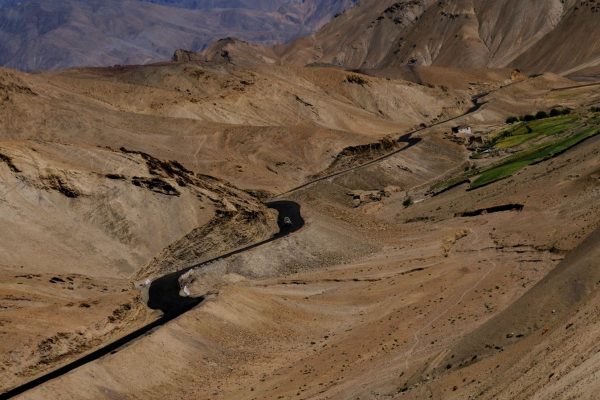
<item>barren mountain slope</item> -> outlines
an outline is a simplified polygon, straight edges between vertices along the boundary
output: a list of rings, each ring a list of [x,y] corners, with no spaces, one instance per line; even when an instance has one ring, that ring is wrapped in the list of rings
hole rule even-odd
[[[429,189],[465,171],[473,162],[483,168],[511,154],[469,159],[470,152],[448,133],[449,124],[420,132],[420,142],[379,163],[306,187],[290,196],[301,203],[308,225],[295,235],[196,271],[190,282],[195,293],[219,292],[207,302],[147,338],[27,394],[31,399],[100,397],[202,399],[348,399],[463,399],[468,397],[530,399],[536,392],[539,398],[593,398],[596,388],[597,281],[592,278],[597,256],[597,230],[600,225],[598,157],[600,142],[598,135],[548,160],[534,164],[503,180],[469,191],[464,183],[433,197]],[[543,87],[568,83],[564,78],[545,76],[517,83],[490,95],[487,105],[467,118],[475,129],[493,137],[492,123],[503,127],[500,116],[512,94],[515,109],[567,105],[598,129],[598,114],[589,113],[589,104],[600,104],[598,87],[551,91]],[[409,195],[415,204],[403,205]],[[125,368],[133,363],[141,368]]]
[[[386,135],[397,135],[422,123],[460,114],[470,106],[468,91],[450,92],[418,86],[404,81],[375,78],[328,69],[274,68],[259,67],[249,70],[226,64],[211,65],[177,63],[139,67],[73,70],[32,76],[9,70],[0,70],[0,173],[2,177],[2,258],[3,336],[8,334],[1,364],[3,371],[2,388],[8,388],[67,361],[137,327],[150,318],[133,283],[183,267],[270,236],[275,231],[273,215],[258,199],[234,187],[230,181],[245,188],[269,190],[266,195],[286,190],[328,167],[339,151],[352,144],[375,142]],[[34,318],[44,323],[28,323]]]
[[[96,66],[120,64],[137,64],[169,59],[177,47],[199,51],[212,41],[228,36],[235,36],[241,39],[270,44],[284,42],[316,30],[336,14],[353,5],[353,0],[304,1],[300,3],[288,0],[273,2],[266,8],[263,3],[252,2],[188,4],[190,9],[175,7],[169,2],[160,5],[138,0],[86,0],[50,1],[46,0],[8,1],[0,2],[0,65],[27,70],[57,69],[72,66]]]
[[[534,72],[572,73],[579,69],[599,64],[600,51],[596,42],[586,42],[583,38],[598,36],[600,12],[598,2],[586,0],[538,0],[532,1],[504,0],[496,1],[474,0],[447,0],[443,1],[421,0],[381,1],[367,0],[337,18],[313,35],[279,49],[282,61],[298,64],[322,63],[338,65],[350,68],[367,68],[396,67],[414,64],[472,68],[483,67],[512,67]]]
[[[0,167],[1,187],[0,218],[3,228],[0,234],[2,316],[2,355],[0,365],[3,371],[0,386],[7,388],[70,359],[146,322],[150,315],[133,282],[164,272],[149,268],[141,269],[167,246],[196,229],[206,226],[206,231],[217,235],[229,217],[238,222],[225,238],[216,239],[209,244],[210,238],[203,237],[204,250],[198,248],[198,240],[185,244],[189,248],[195,248],[194,257],[188,257],[186,266],[235,247],[269,237],[276,229],[273,217],[258,200],[222,181],[193,173],[176,162],[159,160],[149,155],[122,149],[50,142],[39,140],[0,140]]]
[[[95,137],[96,141],[72,140],[66,131],[83,136],[110,130],[105,123],[97,126],[98,130],[87,130],[85,125],[110,114],[106,107],[86,112],[72,96],[61,97],[61,92],[39,78],[3,70],[0,85],[0,111],[3,129],[0,144],[0,218],[3,228],[0,234],[2,319],[3,356],[0,360],[1,386],[7,388],[67,361],[147,322],[151,315],[133,285],[135,281],[154,276],[176,266],[170,265],[160,271],[151,267],[154,256],[168,257],[167,247],[195,230],[202,229],[215,238],[188,240],[179,251],[194,249],[193,253],[180,262],[186,266],[245,244],[266,238],[276,231],[274,216],[258,199],[224,181],[194,172],[172,159],[163,159],[123,146],[115,136],[104,142],[101,134]],[[234,226],[226,226],[229,220],[235,221]],[[200,250],[198,240],[205,246]]]
[[[179,63],[138,67],[70,71],[41,75],[12,75],[25,82],[18,87],[33,93],[10,93],[2,105],[4,118],[0,121],[5,137],[47,140],[141,150],[162,159],[174,159],[194,169],[226,179],[243,188],[280,192],[302,182],[307,177],[327,168],[338,152],[351,145],[375,142],[387,135],[397,136],[424,123],[434,122],[461,114],[472,106],[469,90],[451,91],[417,85],[403,81],[369,77],[331,69],[310,69],[283,67],[260,67],[244,69],[228,64],[207,65]]]
[[[366,1],[342,15],[317,34],[289,46],[266,49],[234,39],[219,40],[202,54],[179,51],[175,61],[149,65],[82,68],[33,75],[0,68],[0,221],[5,229],[0,232],[0,392],[26,381],[144,325],[159,316],[145,307],[143,295],[151,279],[272,236],[277,229],[275,214],[260,201],[281,195],[300,204],[307,225],[291,235],[190,271],[178,281],[183,292],[205,297],[199,306],[108,355],[23,394],[22,399],[349,399],[440,399],[593,396],[596,389],[597,267],[600,183],[600,92],[598,83],[580,86],[568,78],[551,72],[529,76],[539,66],[560,72],[594,71],[595,43],[575,53],[566,45],[550,58],[545,40],[566,31],[582,42],[581,28],[594,34],[595,2],[497,0]],[[292,3],[306,12],[314,2]],[[471,133],[452,132],[461,125],[469,125]],[[508,125],[507,116],[528,116]]]
[[[571,1],[572,7],[565,9],[563,16],[554,30],[550,32],[513,62],[513,65],[517,65],[529,70],[542,71],[558,71],[565,74],[575,74],[584,69],[600,66],[600,45],[597,40],[591,39],[598,36],[600,17],[600,3],[596,1],[586,0],[582,1]]]

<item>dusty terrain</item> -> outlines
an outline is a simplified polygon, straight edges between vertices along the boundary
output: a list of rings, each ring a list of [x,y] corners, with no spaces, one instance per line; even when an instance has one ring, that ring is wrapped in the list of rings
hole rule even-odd
[[[420,132],[421,142],[383,161],[304,188],[288,196],[301,203],[308,225],[297,235],[218,263],[199,272],[191,291],[212,296],[204,305],[119,352],[26,394],[30,397],[48,398],[68,387],[71,398],[101,398],[111,393],[129,398],[170,395],[179,398],[290,398],[328,398],[405,396],[443,398],[473,394],[495,396],[516,387],[501,388],[471,357],[483,357],[482,366],[495,362],[509,380],[515,373],[541,385],[538,374],[528,378],[504,356],[525,341],[543,341],[553,328],[561,341],[558,310],[571,310],[553,305],[550,321],[528,325],[526,321],[536,319],[518,307],[507,317],[513,303],[527,292],[599,226],[595,198],[598,194],[597,138],[555,159],[525,170],[513,178],[470,193],[459,187],[436,197],[425,197],[430,185],[461,170],[469,152],[446,135],[456,121]],[[143,308],[127,280],[193,264],[211,252],[207,245],[232,236],[231,228],[217,220],[217,232],[208,221],[216,208],[237,204],[235,188],[230,191],[224,202],[207,197],[196,206],[175,205],[168,224],[154,218],[143,218],[146,224],[157,223],[161,228],[141,227],[155,243],[144,242],[143,235],[128,227],[134,243],[140,242],[139,259],[119,271],[123,279],[107,283],[108,276],[115,276],[114,261],[86,259],[95,272],[68,260],[68,251],[50,250],[51,240],[38,254],[61,256],[63,271],[54,270],[51,276],[24,253],[13,252],[3,272],[15,280],[5,287],[7,301],[20,301],[19,315],[48,315],[35,304],[51,304],[62,309],[72,307],[97,320],[83,333],[85,340],[73,340],[67,335],[77,329],[52,318],[53,325],[62,328],[47,339],[47,328],[27,325],[31,336],[5,342],[11,349],[39,341],[38,348],[49,342],[56,359],[40,354],[38,361],[10,353],[17,363],[4,362],[5,368],[26,377],[75,354],[152,317]],[[125,186],[111,194],[109,204],[93,203],[110,210],[119,196],[132,196],[130,176],[159,174],[182,194],[174,196],[137,187],[146,196],[144,209],[152,213],[152,201],[183,201],[189,186],[181,188],[162,170],[151,172],[152,157],[126,151],[91,147],[85,157],[72,159],[60,145],[22,139],[3,144],[5,175],[24,185],[34,185],[33,170],[40,181],[35,191],[56,197],[51,202],[76,201],[59,191],[62,186],[92,198],[99,197],[97,180],[105,181],[103,191]],[[552,75],[524,80],[494,91],[486,97],[487,105],[463,119],[486,131],[503,124],[502,117],[518,108],[578,104],[597,101],[600,94],[595,87],[552,91],[551,87],[566,87],[574,83]],[[459,213],[510,203],[523,204],[523,210],[460,218]],[[255,229],[242,213],[232,227],[247,226],[245,242],[267,236],[270,228]],[[126,319],[102,323],[119,303],[135,305],[125,311]],[[40,174],[40,161],[45,159],[44,171],[60,166],[61,186]],[[496,340],[481,342],[494,318],[501,318],[505,332],[492,324]],[[91,230],[107,223],[107,211],[97,212],[96,218],[87,218]],[[55,292],[74,286],[79,302]],[[4,322],[15,325],[14,308],[7,303]],[[241,245],[235,242],[212,248],[212,254]],[[128,223],[104,232],[104,236],[115,237]],[[183,209],[188,227],[172,220]],[[29,293],[33,290],[45,293],[18,300],[16,293]],[[411,195],[416,204],[406,209],[401,203]],[[91,280],[87,288],[78,288],[77,278]],[[525,382],[522,397],[534,390]],[[97,308],[92,315],[80,301]],[[198,210],[196,220],[190,220],[190,210]],[[147,262],[162,247],[167,248],[152,261]],[[174,232],[165,231],[164,226],[178,227]],[[127,178],[108,179],[110,173]],[[112,295],[120,287],[122,299]],[[556,391],[570,390],[557,383]],[[27,284],[27,290],[18,291],[19,284]],[[147,368],[125,368],[133,363]],[[458,368],[467,359],[471,367]],[[22,263],[25,273],[14,271]],[[119,201],[124,208],[128,202],[126,197]],[[94,278],[77,276],[85,271]],[[170,234],[161,240],[155,233]],[[94,246],[101,249],[99,235]],[[383,191],[383,197],[368,194]]]
[[[5,140],[0,143],[2,187],[1,218],[4,229],[0,235],[2,243],[2,331],[7,340],[2,341],[2,386],[9,386],[24,380],[149,320],[151,316],[134,285],[136,281],[161,274],[177,265],[162,266],[161,262],[176,251],[185,252],[179,259],[180,263],[190,263],[274,232],[272,214],[256,199],[213,178],[197,176],[175,162],[164,162],[148,155],[129,151],[94,147],[83,147],[30,140]],[[207,246],[209,240],[191,235],[198,228],[213,237],[213,246]],[[222,237],[226,225],[220,222],[229,219],[245,222],[228,229],[226,237]],[[207,248],[196,247],[200,240]],[[179,239],[170,249],[164,249]]]
[[[597,230],[600,224],[598,166],[599,138],[593,139],[552,160],[530,167],[510,179],[470,192],[460,187],[435,197],[420,198],[425,186],[461,160],[462,148],[432,132],[423,134],[424,141],[380,164],[301,190],[290,197],[302,204],[307,226],[294,236],[214,265],[221,277],[209,291],[214,294],[203,305],[125,349],[29,393],[27,398],[51,398],[60,391],[62,398],[246,398],[250,399],[277,398],[416,398],[530,398],[535,394],[548,398],[593,398],[598,386],[594,377],[595,279],[591,279],[598,251]],[[382,200],[355,207],[346,191],[363,187],[366,177],[377,177],[404,189]],[[459,214],[510,203],[523,205],[522,211],[491,212],[462,218]],[[207,293],[206,276],[199,270],[201,280],[191,288],[199,294]],[[411,165],[416,171],[397,174],[392,165]],[[417,200],[412,207],[403,208],[406,190]],[[446,143],[446,152],[431,151]]]
[[[276,231],[275,216],[259,200],[287,190],[328,168],[345,147],[393,136],[427,122],[460,115],[470,106],[469,90],[449,92],[397,80],[364,76],[355,82],[356,74],[326,69],[309,70],[293,67],[245,69],[227,64],[177,63],[139,67],[104,69],[83,69],[36,75],[28,75],[9,70],[1,71],[2,140],[0,144],[2,184],[2,255],[4,332],[12,334],[3,344],[3,388],[11,387],[68,361],[157,317],[143,306],[143,294],[137,289],[144,281],[269,237]],[[63,324],[55,310],[67,310],[83,302],[91,307],[76,308],[91,321]],[[44,324],[23,324],[19,318],[44,320]],[[50,357],[35,351],[41,346],[49,347]],[[113,312],[126,304],[126,309],[113,319]]]
[[[540,32],[551,35],[592,2],[538,2],[531,9],[507,0],[502,11],[478,1],[400,2],[424,23],[448,8],[459,8],[460,38],[472,44],[473,14],[482,23],[477,34],[490,30],[488,52],[467,51],[484,64],[439,63],[431,65],[366,64],[357,72],[318,63],[307,66],[285,64],[281,48],[264,49],[232,40],[219,41],[201,56],[144,66],[73,69],[35,75],[0,69],[0,273],[0,388],[5,391],[63,365],[161,317],[145,305],[148,284],[166,273],[196,266],[179,281],[191,296],[204,296],[202,304],[112,353],[22,394],[23,399],[518,399],[594,398],[598,390],[598,262],[600,222],[600,86],[592,80],[597,68],[585,60],[559,59],[560,69],[544,65],[542,75],[515,70],[513,61],[530,50],[537,61]],[[553,22],[527,34],[522,49],[507,49],[501,32],[509,28],[482,24],[495,13],[522,10],[526,19],[536,10]],[[276,198],[298,202],[306,223],[299,232],[206,265],[204,261],[271,237],[278,231],[277,214],[263,203]],[[367,2],[327,24],[311,41],[353,20],[360,27],[383,11]],[[435,56],[464,58],[453,44]],[[458,132],[459,126],[470,126],[470,133]]]
[[[0,122],[7,138],[32,139],[140,150],[162,159],[174,159],[194,170],[226,179],[245,189],[259,189],[277,193],[301,183],[306,177],[324,170],[336,155],[347,146],[374,142],[387,135],[395,136],[419,126],[462,114],[472,106],[469,90],[451,92],[398,80],[364,76],[355,82],[352,78],[360,75],[338,70],[261,66],[249,69],[227,64],[178,63],[137,67],[74,70],[38,75],[25,75],[10,71],[2,71],[5,96],[1,105],[4,117]]]

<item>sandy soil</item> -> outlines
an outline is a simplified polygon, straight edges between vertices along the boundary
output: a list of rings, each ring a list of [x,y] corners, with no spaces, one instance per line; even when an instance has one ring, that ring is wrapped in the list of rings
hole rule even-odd
[[[597,247],[600,139],[591,139],[554,159],[524,169],[511,178],[471,192],[462,185],[433,198],[428,194],[433,184],[463,171],[471,162],[468,149],[449,133],[452,126],[467,123],[481,134],[503,125],[505,117],[561,106],[588,108],[600,100],[598,87],[563,89],[574,82],[552,74],[529,78],[501,72],[422,70],[421,75],[434,83],[447,72],[455,84],[445,88],[420,85],[393,77],[364,75],[332,68],[242,67],[217,63],[177,63],[137,67],[74,70],[31,76],[4,70],[0,71],[0,156],[1,197],[0,334],[3,338],[0,385],[7,388],[64,363],[157,317],[143,307],[135,283],[271,236],[275,229],[275,217],[259,200],[287,190],[332,167],[346,148],[396,138],[409,130],[457,116],[472,107],[471,96],[489,88],[478,111],[413,135],[421,141],[382,161],[311,185],[288,195],[302,205],[307,224],[299,233],[199,270],[191,292],[211,295],[203,305],[114,353],[23,395],[26,399],[271,398],[510,398],[588,396],[595,394],[595,281],[591,279]],[[515,203],[523,209],[460,218],[462,212]],[[342,161],[346,167],[378,155],[357,150]],[[408,196],[415,202],[408,208],[403,204]],[[468,83],[476,75],[482,84]]]
[[[146,306],[134,284],[149,277],[165,273],[179,264],[160,264],[177,252],[179,263],[189,265],[223,250],[242,245],[270,235],[276,228],[275,216],[257,199],[214,178],[197,176],[173,163],[142,154],[104,148],[22,140],[0,140],[0,169],[1,185],[0,218],[3,228],[0,234],[2,261],[0,268],[0,314],[2,337],[1,386],[8,388],[73,359],[156,318]],[[229,218],[237,223],[227,229],[228,237],[222,238],[223,220]],[[205,234],[200,238],[193,233],[198,230]]]
[[[201,306],[126,348],[29,393],[27,398],[98,398],[267,399],[386,398],[529,398],[534,394],[543,398],[594,397],[594,342],[588,330],[596,326],[594,281],[584,284],[591,290],[575,291],[576,298],[561,295],[563,285],[586,280],[597,250],[597,230],[600,225],[597,157],[600,147],[600,139],[594,139],[550,161],[527,168],[510,179],[472,192],[460,187],[407,208],[401,205],[407,193],[424,193],[424,186],[463,161],[461,149],[432,132],[418,145],[378,165],[311,186],[291,197],[302,203],[308,224],[296,235],[228,260],[219,266],[224,276],[212,289],[213,296]],[[392,183],[403,188],[378,202],[355,206],[347,191],[366,188],[367,181],[373,190]],[[458,213],[509,203],[523,204],[523,210],[493,213],[467,218]],[[544,304],[543,309],[522,305],[529,297]],[[569,276],[555,272],[573,265],[581,265]],[[397,174],[398,164],[416,169]],[[586,249],[572,252],[589,236]],[[205,293],[206,285],[197,286],[198,293]]]

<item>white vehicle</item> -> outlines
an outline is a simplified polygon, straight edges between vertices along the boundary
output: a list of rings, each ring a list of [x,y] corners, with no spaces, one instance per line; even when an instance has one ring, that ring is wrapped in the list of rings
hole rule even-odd
[[[285,226],[291,226],[292,224],[292,222],[290,218],[288,217],[284,217],[283,222]]]

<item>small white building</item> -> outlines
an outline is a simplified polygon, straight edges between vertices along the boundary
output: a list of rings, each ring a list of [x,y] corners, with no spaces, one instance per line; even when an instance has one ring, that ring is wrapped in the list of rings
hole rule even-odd
[[[452,128],[452,130],[453,133],[465,136],[470,136],[474,133],[472,133],[472,128],[469,126],[459,126]]]

